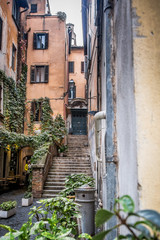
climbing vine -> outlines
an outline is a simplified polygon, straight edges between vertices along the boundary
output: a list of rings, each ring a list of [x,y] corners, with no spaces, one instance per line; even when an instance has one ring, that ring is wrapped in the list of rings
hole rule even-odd
[[[26,95],[26,87],[27,69],[27,65],[23,64],[21,77],[19,81],[17,83],[11,78],[6,77],[5,73],[4,72],[0,70],[0,83],[3,83],[4,100],[3,101],[4,117],[5,115],[4,122],[5,128],[9,131],[13,132],[22,133],[23,132],[24,120],[25,105]]]

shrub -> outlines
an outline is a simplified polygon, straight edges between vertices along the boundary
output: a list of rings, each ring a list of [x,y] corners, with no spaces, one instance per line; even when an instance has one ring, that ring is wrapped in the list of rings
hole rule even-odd
[[[30,192],[26,191],[24,194],[24,198],[27,199],[32,197],[32,192]]]
[[[73,195],[75,195],[75,189],[84,185],[84,184],[88,184],[89,186],[94,187],[94,179],[91,177],[84,174],[71,174],[71,175],[66,177],[65,185],[65,189],[61,191],[61,193],[60,194],[64,196]]]
[[[4,202],[0,205],[0,209],[4,211],[8,211],[16,207],[17,203],[16,201],[6,201],[8,202]]]

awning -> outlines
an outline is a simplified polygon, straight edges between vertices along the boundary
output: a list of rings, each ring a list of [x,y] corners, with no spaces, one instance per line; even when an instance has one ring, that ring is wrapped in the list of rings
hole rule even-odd
[[[19,6],[20,7],[25,8],[29,8],[28,1],[29,0],[17,0],[17,2]]]

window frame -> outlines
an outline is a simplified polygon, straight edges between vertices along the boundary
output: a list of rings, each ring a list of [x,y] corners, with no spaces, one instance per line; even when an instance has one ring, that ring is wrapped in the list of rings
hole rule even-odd
[[[44,50],[48,49],[49,41],[49,33],[45,32],[46,33],[42,32],[37,32],[39,33],[33,33],[33,49],[36,50]],[[38,43],[38,36],[44,36],[45,38],[45,47],[44,48],[40,47],[40,48],[37,47]]]
[[[43,83],[42,84],[50,82],[49,81],[49,65],[31,65],[30,70],[30,83],[33,84],[39,84]],[[43,67],[44,69],[44,81],[42,82],[37,82],[36,80],[37,72],[37,68],[41,68]]]
[[[31,4],[31,9],[30,13],[37,13],[37,8],[38,10],[37,5],[38,4]]]
[[[0,52],[2,49],[2,43],[3,29],[3,21],[1,17],[0,18]]]
[[[17,50],[14,44],[12,44],[12,62],[11,66],[13,71],[15,72],[16,62],[16,54]]]
[[[69,61],[69,73],[74,73],[74,61]]]
[[[34,122],[38,122],[42,121],[42,101],[37,101],[39,102],[35,101],[32,101],[31,104],[31,111],[33,115],[33,120]]]

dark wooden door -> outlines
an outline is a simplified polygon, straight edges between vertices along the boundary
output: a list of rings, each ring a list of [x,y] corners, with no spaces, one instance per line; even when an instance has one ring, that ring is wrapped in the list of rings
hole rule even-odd
[[[87,133],[87,111],[83,110],[76,110],[72,111],[72,123],[73,135],[86,135]]]

